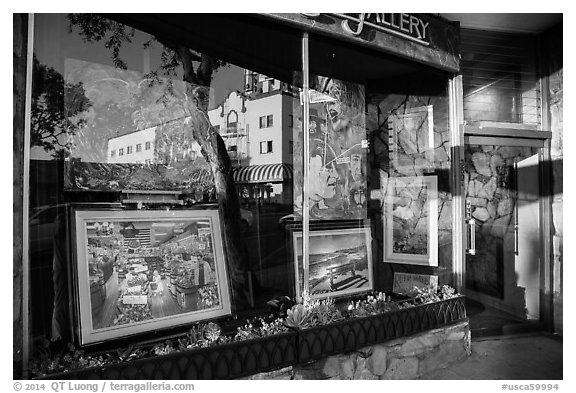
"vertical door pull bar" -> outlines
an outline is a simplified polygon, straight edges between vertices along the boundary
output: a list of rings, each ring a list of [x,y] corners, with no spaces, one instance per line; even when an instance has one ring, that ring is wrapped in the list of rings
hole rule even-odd
[[[515,188],[515,195],[516,199],[514,202],[514,236],[515,240],[514,245],[514,254],[519,256],[519,220],[518,203],[520,199],[519,191],[518,178],[518,162],[516,157],[514,160],[514,166]]]
[[[467,224],[469,225],[470,229],[470,244],[469,242],[470,247],[466,250],[467,254],[472,255],[476,255],[476,241],[475,237],[476,227],[476,220],[473,218],[471,218],[467,220]]]

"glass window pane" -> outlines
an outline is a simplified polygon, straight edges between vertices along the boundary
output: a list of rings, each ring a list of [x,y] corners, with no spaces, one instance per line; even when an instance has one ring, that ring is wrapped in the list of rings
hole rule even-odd
[[[310,44],[310,82],[312,92],[310,108],[310,176],[311,188],[310,279],[318,279],[310,285],[310,290],[326,291],[321,280],[330,280],[327,274],[317,277],[318,265],[311,249],[318,236],[345,230],[368,231],[370,237],[369,256],[371,271],[356,272],[357,281],[343,274],[339,280],[349,280],[351,287],[367,291],[367,281],[374,290],[392,292],[395,275],[406,273],[433,276],[440,285],[453,283],[452,248],[452,203],[450,177],[451,158],[448,93],[448,75],[369,51],[361,51],[345,44],[314,36]],[[348,257],[323,263],[330,269],[350,265],[356,254],[349,250],[339,250]],[[343,293],[332,287],[330,294],[337,296]],[[302,155],[295,145],[295,161]],[[301,184],[295,175],[295,190]]]
[[[528,34],[516,34],[478,30],[462,29],[461,34],[461,70],[463,78],[464,110],[465,120],[470,124],[481,122],[486,122],[522,124],[536,129],[540,123],[541,91],[537,75],[537,64],[535,54],[535,37]]]
[[[224,47],[216,36],[195,42],[183,42],[181,34],[164,41],[173,31],[164,25],[156,31],[144,32],[118,22],[92,15],[38,14],[35,18],[33,102],[30,174],[30,236],[32,333],[34,337],[69,335],[67,287],[71,282],[60,281],[67,265],[74,263],[64,251],[75,241],[73,232],[65,232],[65,206],[78,202],[88,206],[94,203],[119,204],[126,200],[126,190],[137,191],[146,209],[216,209],[220,190],[214,180],[212,167],[204,154],[210,142],[200,134],[210,126],[219,134],[231,163],[234,182],[227,191],[237,200],[238,228],[224,227],[225,236],[236,236],[243,262],[230,278],[236,313],[253,313],[263,309],[273,296],[293,294],[292,258],[286,245],[282,218],[293,212],[292,157],[289,151],[293,135],[287,124],[299,92],[293,64],[300,66],[300,33],[279,30],[274,34],[285,35],[286,59],[268,53],[254,62],[254,53],[265,47],[275,48],[279,37],[262,37],[258,43],[246,43],[240,56],[238,47]],[[127,256],[122,250],[93,244],[98,255],[110,253],[106,262],[94,259],[92,274],[106,286],[105,295],[93,298],[93,317],[107,327],[114,324],[115,318],[105,310],[118,299]],[[155,298],[149,311],[153,318],[160,318],[163,311],[155,303],[177,306],[171,275],[177,258],[167,258],[147,243],[138,240],[137,252],[155,253],[161,261],[157,267],[166,289],[161,299]],[[165,192],[165,198],[176,195],[174,203],[148,202],[152,196]],[[190,36],[196,37],[202,21],[190,25]],[[207,304],[197,291],[193,308]],[[126,210],[136,209],[138,205],[127,202]],[[194,261],[187,253],[181,253],[184,261]],[[153,238],[148,232],[136,227],[146,238]],[[245,21],[246,29],[258,28]],[[209,273],[204,281],[214,283]],[[198,109],[208,116],[198,116]],[[214,19],[228,17],[213,15]]]

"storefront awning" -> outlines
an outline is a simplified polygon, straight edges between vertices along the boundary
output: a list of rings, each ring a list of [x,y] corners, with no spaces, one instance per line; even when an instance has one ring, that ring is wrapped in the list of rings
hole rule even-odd
[[[236,183],[257,183],[280,182],[287,179],[292,179],[293,175],[292,165],[288,164],[277,163],[277,164],[256,165],[243,167],[237,167],[233,168],[233,178]],[[193,183],[213,183],[213,177],[211,171],[207,169],[201,169],[193,172],[190,178]]]
[[[233,176],[236,183],[256,183],[279,182],[288,179],[292,179],[293,173],[292,166],[288,164],[279,163],[277,164],[256,165],[236,168],[234,168]]]

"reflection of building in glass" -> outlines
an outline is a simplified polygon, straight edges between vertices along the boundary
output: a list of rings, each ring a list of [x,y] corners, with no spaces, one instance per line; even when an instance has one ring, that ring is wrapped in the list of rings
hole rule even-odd
[[[294,96],[294,89],[287,84],[260,74],[245,70],[245,92],[231,92],[219,106],[209,112],[210,121],[224,139],[226,147],[233,164],[237,168],[235,177],[238,188],[243,198],[250,199],[262,198],[274,200],[276,202],[291,204],[292,190],[291,185],[292,173],[293,117],[292,112]]]
[[[143,130],[138,130],[115,137],[108,140],[107,149],[107,163],[130,163],[151,164],[158,163],[170,165],[175,162],[189,161],[193,161],[200,156],[200,145],[195,141],[187,138],[183,127],[174,126],[174,122],[167,127],[161,127],[157,126],[148,128]],[[186,119],[183,119],[180,124],[184,124]]]

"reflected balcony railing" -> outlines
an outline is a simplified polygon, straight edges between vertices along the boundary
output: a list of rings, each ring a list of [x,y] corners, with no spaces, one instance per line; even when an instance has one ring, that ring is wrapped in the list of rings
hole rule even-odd
[[[225,127],[227,128],[222,128],[220,131],[220,135],[223,139],[234,138],[239,138],[246,137],[247,135],[244,128],[240,127]]]
[[[228,151],[228,153],[229,157],[233,164],[240,164],[244,163],[247,159],[247,153],[243,152],[233,151]]]

